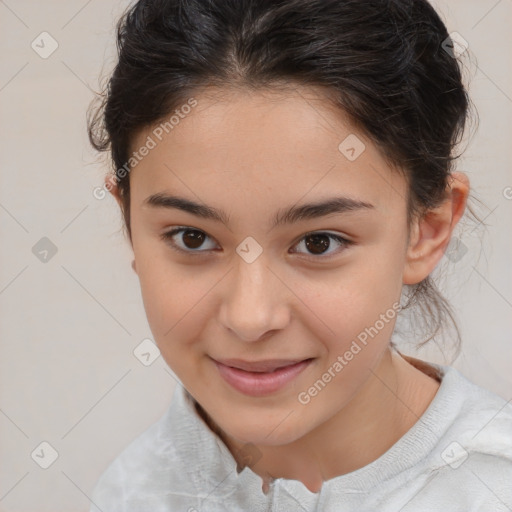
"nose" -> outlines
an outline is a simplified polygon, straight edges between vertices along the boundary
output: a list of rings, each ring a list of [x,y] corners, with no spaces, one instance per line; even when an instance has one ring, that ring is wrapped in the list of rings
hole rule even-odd
[[[231,331],[239,339],[247,342],[258,341],[287,326],[290,320],[290,316],[288,300],[291,294],[289,290],[268,264],[266,259],[260,257],[255,261],[248,263],[241,258],[236,262],[223,291],[222,302],[220,310],[220,320],[223,326]]]

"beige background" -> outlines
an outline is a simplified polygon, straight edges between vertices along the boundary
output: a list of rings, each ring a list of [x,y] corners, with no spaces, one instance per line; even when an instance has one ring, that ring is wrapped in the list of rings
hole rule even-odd
[[[134,357],[133,350],[151,334],[145,318],[137,279],[130,266],[131,254],[121,230],[120,216],[112,197],[96,200],[91,190],[102,183],[103,168],[88,144],[85,128],[85,113],[103,67],[107,71],[113,66],[115,20],[128,3],[119,1],[54,0],[50,2],[0,0],[0,41],[2,64],[0,71],[0,214],[2,245],[0,268],[1,347],[0,368],[0,511],[87,511],[92,487],[108,463],[138,434],[159,418],[169,404],[176,381],[160,357],[147,367]],[[488,225],[487,235],[470,226],[460,236],[468,251],[458,262],[444,261],[440,268],[449,274],[442,284],[458,315],[464,344],[462,354],[454,364],[469,378],[508,399],[512,398],[511,358],[512,258],[512,199],[511,147],[512,129],[511,42],[512,2],[508,0],[435,1],[450,31],[457,31],[467,40],[476,60],[469,72],[472,97],[480,113],[480,126],[460,164],[487,207],[479,210]],[[30,46],[43,30],[51,34],[60,46],[48,59],[42,59]],[[55,448],[59,458],[46,470],[34,462],[44,440]],[[57,253],[44,264],[32,252],[33,246],[45,236],[57,247]],[[440,356],[430,351],[428,356],[435,360]]]

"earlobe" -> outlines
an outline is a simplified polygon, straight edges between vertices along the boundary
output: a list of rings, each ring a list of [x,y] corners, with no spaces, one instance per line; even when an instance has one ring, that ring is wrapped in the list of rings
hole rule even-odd
[[[464,212],[469,191],[469,180],[465,174],[458,172],[453,174],[449,177],[445,201],[438,207],[429,211],[420,219],[416,221],[411,230],[410,242],[407,250],[406,259],[403,275],[403,284],[415,284],[420,282],[432,272],[442,257],[451,239],[453,231]]]
[[[135,259],[133,260],[132,261],[132,268],[137,275],[136,264]]]

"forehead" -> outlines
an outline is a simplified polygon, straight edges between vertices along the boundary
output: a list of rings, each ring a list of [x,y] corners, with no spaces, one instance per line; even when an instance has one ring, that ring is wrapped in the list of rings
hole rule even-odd
[[[175,115],[173,124],[157,123],[139,132],[132,142],[132,151],[136,151],[152,140],[152,148],[130,172],[130,182],[133,196],[140,201],[157,192],[179,192],[190,197],[193,188],[206,203],[211,205],[237,193],[268,202],[273,198],[278,202],[297,202],[303,197],[311,199],[338,192],[372,203],[378,208],[389,209],[392,205],[405,204],[406,192],[406,181],[395,171],[391,169],[373,143],[353,125],[343,112],[333,107],[319,89],[299,87],[292,89],[251,91],[236,89],[208,89],[193,96],[195,107],[178,110],[179,116]],[[360,153],[355,160],[347,158],[347,144]],[[171,118],[172,112],[164,122]]]

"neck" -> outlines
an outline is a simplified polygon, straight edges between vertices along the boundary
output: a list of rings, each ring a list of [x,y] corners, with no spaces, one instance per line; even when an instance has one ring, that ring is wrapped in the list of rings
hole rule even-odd
[[[250,468],[267,483],[272,477],[299,480],[312,492],[318,492],[325,481],[358,469],[374,461],[383,454],[394,444],[415,424],[431,402],[440,386],[438,381],[411,364],[418,360],[404,357],[388,349],[364,386],[344,408],[326,422],[296,441],[282,446],[256,446],[262,457]],[[242,444],[219,429],[207,418],[208,424],[223,440],[235,458]]]

